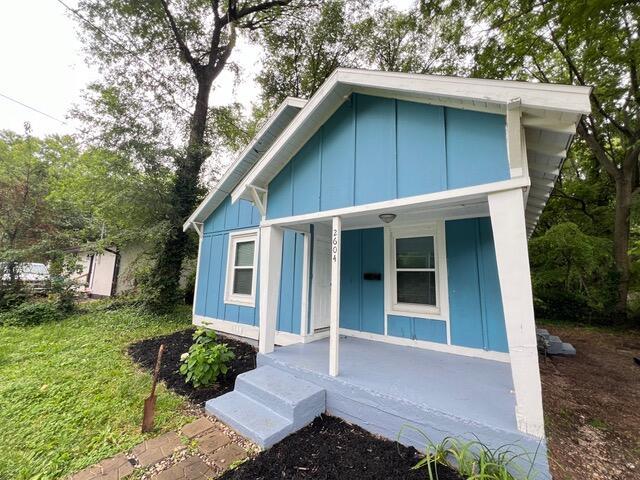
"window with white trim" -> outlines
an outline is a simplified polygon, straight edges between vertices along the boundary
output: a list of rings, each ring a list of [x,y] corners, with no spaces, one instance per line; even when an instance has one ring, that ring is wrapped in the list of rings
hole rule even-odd
[[[444,251],[442,231],[442,225],[436,223],[419,226],[388,226],[385,244],[387,262],[385,271],[388,305],[387,311],[391,314],[407,315],[446,320],[448,316],[447,302],[442,299],[446,294],[446,269],[444,265]]]
[[[258,252],[257,247],[257,231],[249,232],[233,232],[229,234],[229,243],[226,280],[225,293],[225,303],[253,306],[255,305],[255,292],[257,257]]]

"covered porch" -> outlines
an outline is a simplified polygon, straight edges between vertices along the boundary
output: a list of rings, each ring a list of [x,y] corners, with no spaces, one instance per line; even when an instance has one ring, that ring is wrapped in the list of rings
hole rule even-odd
[[[424,386],[431,402],[439,384],[448,385],[441,397],[441,404],[428,406],[434,409],[441,407],[449,416],[456,403],[448,401],[458,388],[463,396],[477,385],[480,390],[491,387],[509,391],[508,396],[497,395],[500,408],[482,413],[476,420],[483,425],[488,414],[488,425],[538,438],[544,435],[531,286],[528,261],[524,193],[528,185],[528,180],[512,179],[490,184],[342,209],[260,222],[260,323],[259,350],[262,355],[290,356],[294,353],[274,353],[282,259],[283,231],[289,229],[305,233],[322,232],[327,244],[323,256],[328,257],[324,268],[327,279],[323,300],[323,332],[314,331],[312,297],[302,298],[308,315],[301,332],[309,335],[302,345],[295,346],[299,363],[313,362],[313,370],[341,380],[375,352],[392,347],[371,341],[360,343],[340,333],[367,339],[435,350],[411,352],[419,356],[436,355],[419,363],[428,366],[437,358],[440,363],[466,356],[465,362],[453,361],[456,371],[446,379],[436,370],[425,367],[426,374],[409,367],[405,371],[427,376]],[[452,220],[484,217],[492,229],[491,244],[498,296],[487,302],[458,309],[458,337],[464,336],[467,326],[459,322],[486,309],[500,309],[500,323],[505,330],[502,349],[486,344],[465,344],[452,338],[449,302],[463,302],[469,287],[464,282],[440,296],[437,301],[439,309],[435,314],[416,314],[408,322],[409,336],[391,331],[391,320],[396,320],[390,301],[391,294],[384,273],[384,304],[378,309],[384,313],[376,333],[355,332],[341,323],[341,264],[352,253],[343,247],[342,237],[346,230],[384,227],[381,214],[393,214],[397,217],[392,226],[444,224]],[[447,257],[444,227],[435,233],[436,280],[446,286],[450,261],[460,257],[453,254]],[[376,380],[377,369],[389,372],[389,378],[397,377],[397,385],[404,383],[415,389],[413,377],[405,374],[391,355],[382,355],[379,367],[361,371]],[[489,375],[484,382],[475,382],[477,376],[486,365],[497,365],[488,372],[500,371],[499,376]],[[310,262],[303,291],[308,292],[316,272]],[[438,324],[438,334],[422,339],[418,335]],[[474,412],[470,402],[457,405],[468,412]],[[393,238],[384,226],[385,245]],[[486,338],[492,332],[477,330],[477,336]],[[384,270],[395,262],[384,258]],[[363,270],[360,275],[380,273]],[[407,358],[407,368],[416,360]],[[475,288],[483,289],[482,279]],[[313,243],[304,247],[313,251]],[[469,397],[478,399],[480,392]],[[385,246],[384,255],[390,255]],[[320,341],[324,334],[329,338]],[[423,331],[418,332],[418,322]],[[406,337],[398,341],[398,335]],[[468,414],[462,418],[474,418]]]
[[[373,341],[347,336],[340,336],[340,373],[337,377],[330,374],[329,339],[277,348],[271,353],[258,355],[258,367],[270,366],[325,389],[326,413],[343,418],[372,432],[424,450],[428,439],[436,443],[449,436],[468,441],[479,440],[493,448],[509,445],[512,451],[523,454],[523,466],[532,463],[543,478],[548,469],[544,441],[518,431],[511,367],[509,363]]]

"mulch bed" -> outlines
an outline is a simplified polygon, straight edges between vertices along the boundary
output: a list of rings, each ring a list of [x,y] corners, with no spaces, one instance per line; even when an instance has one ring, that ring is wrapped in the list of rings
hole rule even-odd
[[[418,479],[423,480],[429,477],[426,469],[410,470],[421,459],[416,449],[402,446],[393,441],[381,439],[356,426],[351,425],[335,417],[322,415],[311,424],[236,468],[224,474],[220,479],[231,480],[290,479]],[[438,480],[463,480],[456,472],[443,466],[438,469]]]
[[[212,386],[195,389],[191,384],[185,383],[184,378],[179,372],[180,362],[180,356],[187,351],[193,343],[193,337],[194,329],[187,329],[169,335],[147,339],[131,344],[128,349],[129,354],[135,362],[145,369],[153,372],[160,343],[165,345],[159,379],[165,382],[166,386],[177,393],[187,397],[192,401],[199,404],[233,390],[236,377],[242,373],[254,369],[256,365],[256,353],[254,347],[246,343],[229,338],[219,334],[218,338],[222,343],[226,343],[235,354],[235,358],[231,363],[229,371]]]

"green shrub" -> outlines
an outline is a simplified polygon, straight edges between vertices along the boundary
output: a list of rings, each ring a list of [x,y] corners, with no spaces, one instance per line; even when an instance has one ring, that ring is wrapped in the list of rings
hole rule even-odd
[[[37,325],[62,319],[64,315],[61,311],[56,308],[56,305],[50,302],[26,302],[11,310],[0,315],[0,325],[24,326]]]
[[[578,320],[605,320],[612,310],[616,300],[616,292],[617,278],[613,261],[611,241],[603,238],[585,234],[574,223],[564,222],[553,226],[543,234],[532,239],[529,243],[533,291],[534,291],[536,313],[538,317]]]
[[[198,329],[194,334],[194,344],[190,347],[189,352],[183,354],[181,358],[182,363],[179,371],[184,376],[187,383],[191,382],[194,387],[207,386],[211,385],[216,382],[218,376],[226,374],[229,362],[235,357],[234,353],[230,350],[226,344],[218,343],[216,333],[210,330]]]

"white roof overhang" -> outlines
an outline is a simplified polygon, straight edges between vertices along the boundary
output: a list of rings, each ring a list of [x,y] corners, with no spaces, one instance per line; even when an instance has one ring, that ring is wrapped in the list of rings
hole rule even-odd
[[[545,189],[552,188],[561,162],[565,155],[580,117],[590,111],[589,95],[592,87],[438,76],[348,69],[337,69],[311,98],[297,116],[232,192],[232,202],[242,198],[251,200],[253,188],[266,189],[269,183],[320,127],[353,92],[457,108],[506,114],[508,104],[518,101],[526,139],[534,145],[527,148],[532,179],[531,205],[527,205],[527,218],[528,226],[534,225],[541,210],[538,195],[546,196]]]
[[[194,224],[203,222],[224,200],[252,168],[262,157],[305,105],[307,101],[299,98],[287,97],[272,115],[248,145],[228,168],[220,179],[183,225],[184,232]]]

